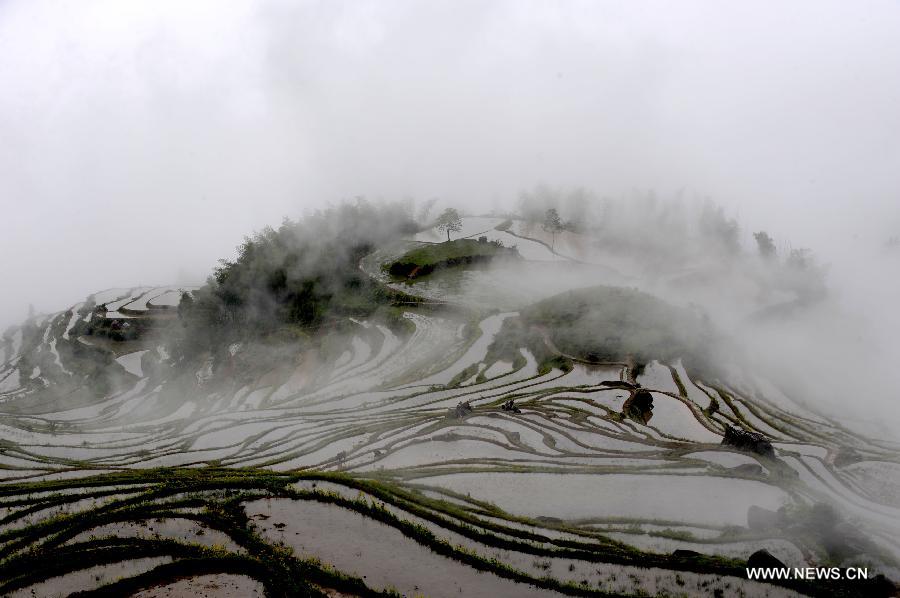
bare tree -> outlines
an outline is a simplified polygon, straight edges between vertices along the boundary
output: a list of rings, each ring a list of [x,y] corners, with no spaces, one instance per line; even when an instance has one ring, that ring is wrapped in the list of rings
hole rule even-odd
[[[462,221],[456,209],[452,208],[447,208],[438,219],[437,222],[436,229],[447,232],[447,241],[450,242],[450,232],[459,232],[462,228]]]

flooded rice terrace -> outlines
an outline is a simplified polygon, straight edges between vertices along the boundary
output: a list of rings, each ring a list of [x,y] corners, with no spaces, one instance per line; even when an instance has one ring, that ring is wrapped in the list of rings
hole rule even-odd
[[[96,317],[122,330],[143,326],[148,318],[172,318],[183,287],[111,289],[63,312],[36,317],[5,337],[0,352],[0,588],[5,595],[246,596],[290,592],[336,596],[378,593],[435,596],[642,595],[777,596],[818,595],[822,587],[803,582],[746,580],[746,560],[762,550],[791,568],[838,561],[900,579],[900,477],[896,444],[854,433],[775,390],[773,383],[733,367],[727,380],[692,377],[679,360],[649,362],[637,371],[632,363],[574,363],[547,366],[525,345],[499,356],[493,349],[504,325],[526,304],[558,292],[517,277],[518,286],[495,293],[490,271],[465,270],[417,283],[415,291],[446,303],[463,294],[471,304],[489,301],[492,311],[411,309],[402,314],[405,332],[376,319],[354,318],[329,350],[305,350],[248,366],[254,347],[236,342],[215,366],[211,357],[187,371],[172,364],[164,341],[112,341],[78,333]],[[562,280],[583,278],[585,267],[619,283],[628,279],[611,266],[573,260],[574,240],[562,238],[554,251],[544,242],[495,229],[502,219],[469,219],[464,236],[488,235],[517,246],[525,260],[562,267]],[[774,444],[767,452],[722,443],[729,427],[762,434]],[[84,372],[108,379],[110,391],[98,398],[83,392]],[[408,291],[372,266],[380,258],[369,256],[360,266],[373,276]],[[649,397],[652,407],[634,412],[637,395]]]

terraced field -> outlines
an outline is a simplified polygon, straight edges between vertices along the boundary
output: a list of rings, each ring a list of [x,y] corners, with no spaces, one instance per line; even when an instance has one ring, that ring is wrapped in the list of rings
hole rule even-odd
[[[235,342],[224,358],[211,356],[188,367],[170,361],[163,332],[176,313],[178,288],[116,289],[95,295],[66,311],[34,318],[3,336],[0,354],[0,593],[12,595],[176,595],[239,596],[349,595],[504,596],[708,595],[713,596],[871,595],[893,591],[884,577],[863,582],[748,582],[744,567],[751,554],[764,549],[788,566],[858,565],[894,580],[900,579],[900,445],[859,436],[784,394],[769,382],[735,366],[713,380],[690,375],[681,362],[637,364],[545,360],[524,346],[499,356],[492,348],[505,320],[519,316],[505,304],[409,307],[402,326],[351,318],[341,330],[320,332],[329,342],[286,350]],[[774,454],[761,454],[721,444],[728,427],[761,433],[773,442]],[[652,396],[652,417],[633,417],[636,394]],[[568,261],[537,241],[527,241],[547,250],[551,261]]]

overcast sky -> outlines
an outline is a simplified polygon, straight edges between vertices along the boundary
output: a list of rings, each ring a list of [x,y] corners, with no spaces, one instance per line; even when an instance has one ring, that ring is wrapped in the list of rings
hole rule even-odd
[[[878,244],[900,231],[900,7],[897,1],[690,1],[402,2],[78,1],[0,0],[0,325],[19,320],[32,302],[39,311],[63,309],[92,291],[111,286],[198,281],[250,231],[347,196],[435,198],[479,210],[514,201],[518,191],[539,182],[586,186],[609,196],[641,188],[671,195],[683,189],[718,201],[750,231],[761,226],[825,254],[844,243]]]

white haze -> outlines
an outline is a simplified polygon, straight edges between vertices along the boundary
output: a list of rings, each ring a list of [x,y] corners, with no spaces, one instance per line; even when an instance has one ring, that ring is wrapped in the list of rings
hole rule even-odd
[[[900,261],[883,248],[900,227],[900,5],[893,1],[703,2],[487,2],[483,1],[407,2],[162,2],[5,0],[0,9],[0,327],[20,321],[32,303],[38,311],[60,310],[95,290],[113,286],[202,281],[219,257],[229,257],[244,233],[347,197],[432,198],[476,212],[513,206],[519,192],[541,182],[622,198],[635,190],[712,198],[742,225],[742,240],[750,251],[752,231],[766,229],[782,244],[811,247],[830,268],[831,300],[804,321],[757,338],[765,357],[790,360],[829,402],[864,394],[881,406],[894,404],[899,386],[893,366],[900,358]],[[848,383],[866,378],[865,389]]]

